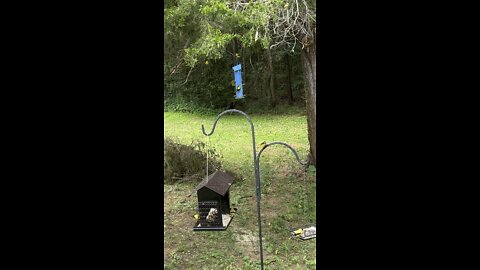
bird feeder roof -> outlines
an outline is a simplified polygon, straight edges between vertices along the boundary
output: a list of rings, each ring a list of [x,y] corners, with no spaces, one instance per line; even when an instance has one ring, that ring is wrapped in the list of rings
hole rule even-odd
[[[230,175],[226,173],[220,171],[216,171],[216,172],[212,174],[207,177],[201,182],[199,184],[196,189],[197,191],[202,188],[205,187],[223,196],[226,194],[233,182],[234,178]]]

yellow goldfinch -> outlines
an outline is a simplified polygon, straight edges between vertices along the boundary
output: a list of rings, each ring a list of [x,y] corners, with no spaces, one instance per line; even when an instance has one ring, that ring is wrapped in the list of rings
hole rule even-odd
[[[302,229],[298,229],[296,230],[291,232],[291,236],[292,238],[294,237],[298,237],[302,235],[303,231]]]

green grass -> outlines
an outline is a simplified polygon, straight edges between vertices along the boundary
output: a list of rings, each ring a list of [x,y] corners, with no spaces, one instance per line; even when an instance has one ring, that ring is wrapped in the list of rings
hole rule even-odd
[[[195,194],[187,198],[198,183],[194,182],[186,182],[170,185],[164,185],[164,257],[164,269],[259,269],[258,225],[256,216],[255,183],[253,168],[253,153],[250,126],[243,115],[226,115],[220,119],[209,143],[223,156],[224,169],[233,171],[244,179],[233,183],[231,190],[231,204],[239,209],[227,231],[219,232],[193,232],[192,227],[195,222],[193,218],[197,201]],[[304,241],[289,238],[289,228],[315,222],[315,201],[316,185],[314,172],[304,173],[289,150],[281,146],[272,146],[262,154],[260,166],[261,171],[262,193],[261,210],[264,241],[263,246],[265,269],[316,269],[316,239]],[[258,153],[261,142],[283,141],[291,145],[298,151],[301,158],[305,159],[308,152],[307,125],[305,116],[293,114],[294,115],[251,115],[255,128]],[[164,117],[165,136],[178,138],[182,142],[187,144],[194,140],[207,140],[200,130],[203,123],[208,133],[211,129],[217,115],[198,115],[174,112],[165,112]]]
[[[216,127],[214,134],[208,138],[209,144],[219,150],[222,155],[225,166],[234,171],[244,175],[253,176],[253,157],[252,138],[250,126],[248,122],[244,116],[238,114],[224,115],[219,121]],[[251,118],[254,124],[255,130],[255,136],[257,147],[257,153],[260,149],[260,143],[264,141],[268,142],[279,141],[286,142],[295,148],[301,157],[305,158],[308,152],[307,122],[305,116],[299,115],[253,115]],[[197,115],[185,113],[169,112],[165,112],[164,117],[164,135],[168,137],[175,137],[184,143],[189,143],[193,140],[197,139],[207,142],[207,137],[202,134],[201,128],[202,124],[205,126],[206,132],[210,131],[217,115]],[[294,156],[289,153],[287,149],[279,146],[273,146],[264,152],[261,159],[262,163],[273,161],[277,162],[280,156],[281,161],[294,160]]]

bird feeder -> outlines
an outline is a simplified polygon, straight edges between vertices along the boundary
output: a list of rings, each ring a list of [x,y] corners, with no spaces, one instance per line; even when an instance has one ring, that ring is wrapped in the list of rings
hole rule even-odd
[[[234,70],[235,89],[235,99],[240,99],[244,98],[243,92],[242,77],[241,64],[239,64],[231,68]]]
[[[262,233],[262,225],[260,211],[261,190],[260,179],[260,157],[264,150],[273,145],[282,145],[291,150],[300,164],[307,167],[310,161],[302,162],[294,148],[283,142],[274,142],[263,145],[262,149],[257,153],[255,139],[254,125],[250,117],[245,113],[241,111],[233,109],[229,109],[219,114],[213,125],[212,130],[207,134],[203,125],[202,126],[202,132],[206,137],[210,136],[214,133],[217,123],[222,116],[228,113],[233,112],[241,114],[245,116],[250,124],[252,135],[253,157],[255,177],[256,189],[257,216],[259,231],[259,246],[260,252],[261,270],[264,270],[263,256]],[[206,206],[205,202],[207,201],[212,205],[220,206],[225,205],[229,206],[228,191],[229,185],[225,186],[222,188],[212,188],[218,183],[221,185],[226,185],[223,183],[233,183],[233,177],[228,177],[223,173],[217,172],[209,176],[197,187],[197,191],[199,200],[199,209]],[[316,226],[309,227],[311,228],[302,229],[297,233],[295,230],[293,236],[299,236],[304,240],[316,237]],[[225,230],[231,220],[231,216],[226,224],[224,220],[220,230]],[[202,222],[198,221],[194,230],[199,229],[198,225],[202,226]],[[210,197],[200,194],[204,192],[208,192]],[[210,207],[209,213],[215,212]],[[204,222],[205,226],[208,226],[208,223]],[[241,66],[239,65],[238,70],[241,70]],[[210,220],[212,220],[212,215],[210,215]],[[209,184],[209,180],[213,182]],[[211,191],[207,191],[208,187]],[[207,210],[203,210],[205,214]],[[207,160],[207,167],[208,165],[208,158]]]
[[[199,184],[196,188],[198,200],[198,218],[197,222],[193,228],[194,231],[225,230],[227,229],[232,219],[230,212],[230,202],[229,189],[233,182],[234,178],[228,174],[220,171],[217,171],[210,175],[201,182]]]

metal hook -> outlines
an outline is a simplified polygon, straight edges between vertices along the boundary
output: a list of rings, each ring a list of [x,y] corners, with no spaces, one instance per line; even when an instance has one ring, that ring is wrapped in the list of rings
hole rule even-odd
[[[304,166],[308,166],[309,164],[310,156],[308,156],[307,160],[304,162],[301,161],[298,154],[294,148],[286,143],[282,142],[273,142],[265,145],[263,147],[260,151],[257,158],[258,162],[259,162],[261,154],[262,154],[264,150],[270,146],[275,145],[281,145],[285,146],[289,149],[291,150],[291,151],[295,156],[297,160],[300,164]]]
[[[257,212],[258,216],[259,236],[260,247],[261,269],[264,269],[263,257],[262,234],[261,222],[260,207],[261,192],[260,191],[260,176],[259,161],[260,157],[264,150],[270,146],[278,144],[283,145],[290,149],[295,156],[298,162],[302,165],[306,167],[309,165],[310,159],[310,155],[305,162],[302,162],[298,154],[295,149],[286,143],[282,142],[274,142],[264,145],[257,156],[255,138],[254,126],[252,121],[250,117],[245,113],[239,110],[234,109],[230,109],[223,112],[218,115],[212,127],[212,130],[207,134],[205,131],[204,125],[202,123],[202,133],[206,136],[211,136],[214,132],[217,124],[220,118],[224,115],[228,113],[238,113],[244,115],[247,119],[251,126],[252,136],[253,151],[254,163],[254,169],[256,181]]]
[[[250,117],[245,113],[239,110],[234,109],[230,109],[223,112],[218,115],[212,127],[212,130],[207,134],[205,131],[204,125],[202,125],[202,132],[205,136],[209,136],[213,134],[215,130],[217,123],[222,116],[228,113],[232,112],[241,114],[245,116],[250,124],[252,133],[252,137],[254,165],[254,170],[256,182],[257,207],[257,215],[259,230],[260,257],[261,259],[261,269],[264,270],[263,257],[262,232],[261,227],[260,204],[260,177],[257,159],[254,126],[252,121]]]
[[[217,123],[222,116],[228,113],[234,112],[237,113],[244,115],[247,119],[251,126],[252,132],[252,139],[254,143],[254,127],[253,122],[252,122],[250,117],[245,113],[239,110],[234,109],[230,109],[223,112],[218,115],[212,127],[212,129],[208,135],[205,131],[204,125],[202,123],[202,132],[205,136],[209,136],[213,134],[215,130]]]

